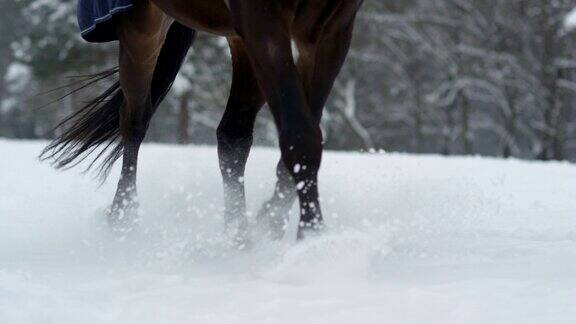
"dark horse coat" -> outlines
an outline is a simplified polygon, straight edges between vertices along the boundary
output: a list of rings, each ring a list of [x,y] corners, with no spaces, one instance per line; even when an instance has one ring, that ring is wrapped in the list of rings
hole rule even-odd
[[[114,20],[117,15],[131,9],[133,5],[133,0],[78,0],[77,16],[82,38],[89,42],[106,42],[113,41],[118,39],[115,31]]]
[[[83,38],[92,42],[104,42],[119,39],[119,67],[85,77],[82,88],[119,73],[119,81],[60,123],[65,129],[43,152],[42,159],[52,159],[57,167],[63,168],[75,165],[94,152],[96,157],[89,167],[99,163],[103,177],[107,176],[115,161],[122,157],[122,170],[115,197],[107,215],[111,227],[121,233],[131,230],[137,219],[138,205],[136,183],[138,153],[153,115],[172,84],[194,39],[196,29],[227,38],[231,52],[233,74],[229,100],[217,133],[220,167],[224,181],[224,217],[227,231],[243,243],[247,236],[248,222],[243,179],[256,117],[264,103],[268,104],[278,129],[281,157],[277,169],[277,181],[272,198],[266,202],[257,216],[257,220],[272,238],[282,238],[292,204],[298,197],[300,208],[298,239],[322,229],[323,223],[318,188],[318,176],[322,155],[322,136],[319,124],[323,109],[350,48],[354,22],[363,0],[78,0],[80,24]],[[298,50],[298,60],[294,61],[293,44]]]

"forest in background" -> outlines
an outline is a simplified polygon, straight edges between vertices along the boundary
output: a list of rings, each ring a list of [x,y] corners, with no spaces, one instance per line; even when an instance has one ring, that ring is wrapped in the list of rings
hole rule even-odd
[[[547,160],[576,160],[576,32],[571,27],[570,13],[576,6],[575,0],[367,0],[358,18],[352,51],[326,108],[322,125],[326,148],[336,150],[378,150],[451,155],[479,155]],[[0,0],[0,137],[30,139],[52,138],[58,131],[53,126],[76,108],[105,88],[105,84],[90,90],[79,92],[55,104],[43,107],[48,103],[73,90],[78,77],[116,66],[117,44],[87,44],[80,39],[75,14],[76,0]],[[224,39],[201,33],[171,93],[154,118],[147,140],[153,142],[211,144],[216,142],[216,128],[225,106],[231,77],[229,52]],[[276,130],[267,111],[263,109],[257,125],[255,142],[260,145],[276,145]]]

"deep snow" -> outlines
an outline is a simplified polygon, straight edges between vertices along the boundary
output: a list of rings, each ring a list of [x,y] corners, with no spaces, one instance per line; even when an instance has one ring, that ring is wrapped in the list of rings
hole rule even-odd
[[[0,324],[176,323],[573,323],[576,318],[576,166],[566,163],[534,163],[474,158],[450,158],[388,154],[326,153],[321,178],[323,205],[330,231],[322,237],[294,244],[294,229],[283,243],[259,242],[248,252],[231,249],[221,235],[221,186],[215,148],[146,145],[142,152],[139,183],[143,217],[139,232],[122,240],[112,237],[103,225],[102,212],[113,197],[115,178],[99,189],[98,182],[76,170],[60,173],[35,158],[45,143],[0,140]],[[249,210],[255,212],[272,190],[275,165],[278,155],[275,150],[255,149],[250,159],[246,176]]]

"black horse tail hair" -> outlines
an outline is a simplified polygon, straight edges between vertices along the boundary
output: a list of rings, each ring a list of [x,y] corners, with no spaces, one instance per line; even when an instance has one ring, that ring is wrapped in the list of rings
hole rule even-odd
[[[41,161],[51,160],[54,167],[58,169],[69,169],[79,164],[95,153],[94,160],[87,166],[85,173],[98,164],[98,177],[104,182],[108,176],[114,164],[123,155],[123,145],[120,132],[120,116],[124,98],[119,82],[115,82],[112,86],[65,119],[56,126],[55,130],[62,130],[61,134],[53,140],[43,151],[40,156]],[[169,91],[195,39],[196,32],[176,22],[169,29],[165,42],[160,52],[152,80],[150,97],[152,104],[152,116]],[[107,78],[118,74],[120,68],[116,67],[96,74],[83,77],[80,86],[60,99],[79,91]]]

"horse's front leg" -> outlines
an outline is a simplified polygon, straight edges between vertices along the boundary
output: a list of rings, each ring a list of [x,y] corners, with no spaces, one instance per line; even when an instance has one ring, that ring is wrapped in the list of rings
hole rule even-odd
[[[297,68],[294,63],[291,47],[290,27],[279,2],[266,0],[229,0],[236,25],[245,45],[256,74],[257,79],[270,107],[279,131],[282,160],[293,180],[292,186],[297,193],[300,201],[300,210],[299,237],[303,238],[305,231],[322,229],[322,217],[318,194],[318,171],[320,167],[322,151],[322,139],[320,130],[311,113]]]
[[[229,43],[232,55],[233,69],[233,80],[229,100],[223,117],[217,131],[219,158],[224,187],[225,223],[227,232],[241,242],[245,240],[247,233],[247,226],[246,203],[244,181],[244,171],[253,139],[253,132],[256,115],[264,102],[264,98],[256,81],[253,70],[242,42],[239,38],[230,38]]]
[[[162,12],[154,5],[146,1],[142,1],[131,11],[122,16],[118,21],[117,28],[120,44],[119,66],[120,70],[120,84],[125,99],[120,112],[120,132],[123,150],[123,162],[121,175],[113,202],[108,215],[108,221],[113,230],[121,232],[132,230],[137,218],[138,201],[136,182],[138,155],[141,144],[144,138],[154,111],[154,106],[151,101],[151,88],[152,78],[159,54],[170,22]]]

